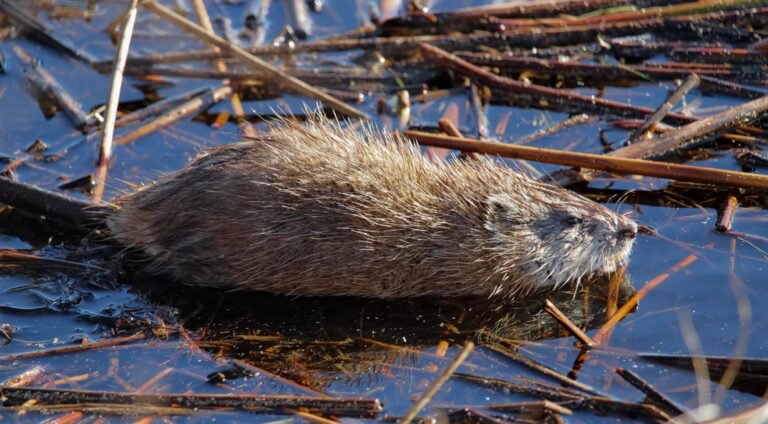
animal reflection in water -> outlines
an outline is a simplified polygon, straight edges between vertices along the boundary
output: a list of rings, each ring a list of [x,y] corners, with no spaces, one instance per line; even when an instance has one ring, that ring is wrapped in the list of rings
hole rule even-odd
[[[578,287],[568,286],[552,292],[538,293],[514,303],[506,303],[500,298],[420,298],[383,301],[349,297],[312,298],[306,297],[295,298],[264,294],[236,292],[227,293],[186,287],[182,290],[146,280],[140,285],[147,286],[152,300],[177,307],[188,329],[206,328],[208,340],[227,354],[243,358],[259,366],[290,378],[307,379],[306,373],[316,376],[327,373],[338,373],[341,366],[348,374],[364,373],[384,364],[406,366],[415,360],[416,351],[435,347],[441,340],[460,342],[469,339],[500,337],[525,342],[567,336],[560,325],[543,310],[543,298],[550,298],[575,324],[588,329],[596,328],[604,322],[608,290],[608,278],[600,277]],[[618,304],[623,304],[635,291],[626,277],[620,282]],[[306,367],[299,371],[295,366],[298,361]],[[313,381],[320,388],[324,383]]]

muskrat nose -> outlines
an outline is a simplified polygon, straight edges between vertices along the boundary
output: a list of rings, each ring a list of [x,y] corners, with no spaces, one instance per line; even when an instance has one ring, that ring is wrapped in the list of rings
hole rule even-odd
[[[628,222],[630,223],[625,224],[623,228],[619,230],[619,233],[624,236],[630,239],[632,239],[636,237],[638,229],[637,225],[633,222]]]

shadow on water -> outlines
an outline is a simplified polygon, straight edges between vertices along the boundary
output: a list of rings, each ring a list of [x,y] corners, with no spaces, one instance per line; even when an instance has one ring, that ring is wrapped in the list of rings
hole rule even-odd
[[[140,276],[132,285],[152,302],[175,307],[184,326],[206,336],[201,345],[206,347],[206,340],[221,353],[246,359],[277,373],[292,376],[297,359],[314,371],[337,372],[340,361],[365,372],[365,358],[379,360],[400,346],[416,349],[434,347],[441,341],[461,342],[486,334],[514,341],[533,341],[564,336],[561,326],[543,310],[543,299],[548,298],[579,326],[589,329],[595,328],[604,322],[609,287],[605,278],[590,281],[578,288],[574,287],[549,293],[539,292],[513,302],[502,298],[419,298],[388,300],[377,300],[346,297],[317,298],[280,296],[261,293],[237,292],[223,292],[179,285]],[[618,302],[623,304],[635,291],[626,277],[620,284]]]

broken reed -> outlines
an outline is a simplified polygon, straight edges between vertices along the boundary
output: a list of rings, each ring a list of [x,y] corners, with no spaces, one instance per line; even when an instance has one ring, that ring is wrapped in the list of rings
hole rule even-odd
[[[364,418],[375,418],[382,411],[382,406],[378,399],[353,398],[327,398],[275,395],[213,394],[154,394],[77,390],[46,389],[25,387],[6,387],[0,391],[6,399],[6,404],[17,405],[34,399],[36,405],[91,404],[136,405],[147,405],[165,407],[179,406],[185,408],[207,409],[212,408],[232,408],[258,412],[288,412],[300,410],[323,415]]]

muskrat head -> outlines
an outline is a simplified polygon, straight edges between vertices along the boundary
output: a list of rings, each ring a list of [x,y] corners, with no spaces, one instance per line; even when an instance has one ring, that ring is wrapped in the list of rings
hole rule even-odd
[[[502,280],[517,280],[529,288],[546,287],[557,287],[569,281],[579,281],[589,275],[610,273],[627,261],[638,227],[633,221],[581,196],[560,188],[533,182],[537,186],[530,197],[524,198],[516,194],[492,194],[487,200],[486,230],[491,231],[494,245],[492,249],[496,260],[497,272],[502,273]]]

